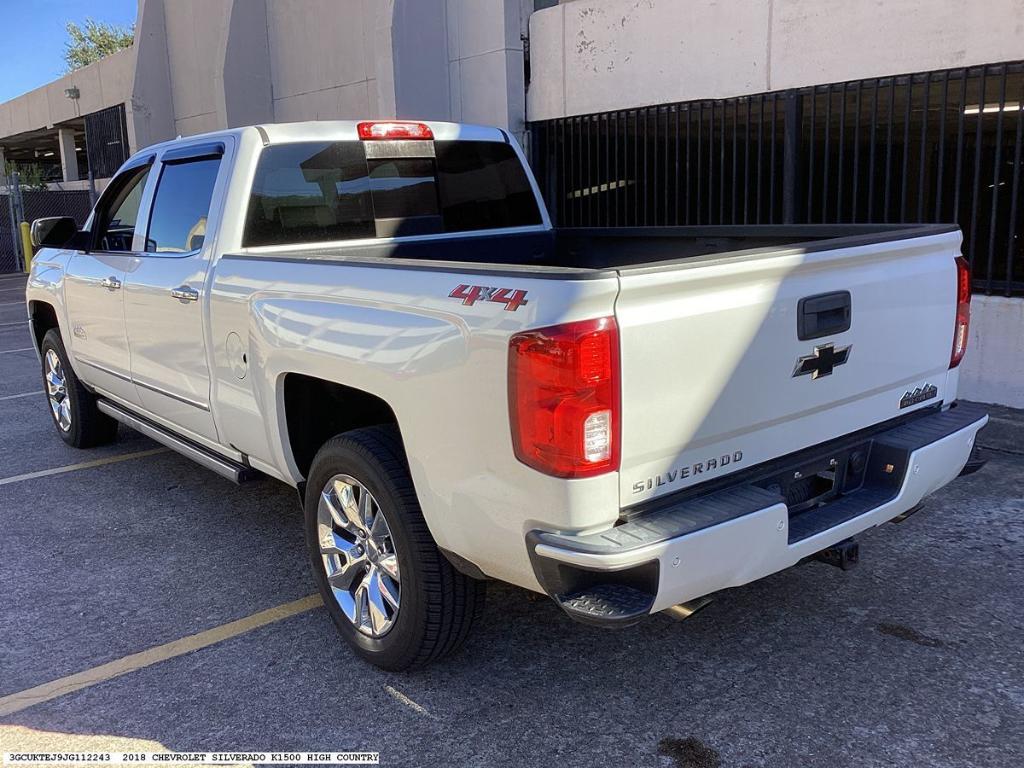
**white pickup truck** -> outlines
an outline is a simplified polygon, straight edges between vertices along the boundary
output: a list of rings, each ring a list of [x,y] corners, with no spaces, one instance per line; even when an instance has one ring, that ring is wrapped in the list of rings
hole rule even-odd
[[[739,586],[815,556],[846,567],[857,558],[853,535],[913,511],[923,498],[967,470],[984,411],[956,401],[958,368],[968,336],[970,279],[954,226],[772,226],[589,230],[554,230],[518,144],[503,130],[468,125],[380,121],[299,123],[248,127],[172,141],[140,151],[113,178],[81,232],[70,219],[39,219],[26,301],[54,424],[65,442],[83,448],[112,440],[122,422],[236,482],[269,475],[299,489],[314,577],[337,627],[359,655],[384,668],[399,669],[432,661],[460,645],[481,612],[486,578],[548,594],[571,618],[603,626],[623,626],[660,611],[686,616],[717,590]]]

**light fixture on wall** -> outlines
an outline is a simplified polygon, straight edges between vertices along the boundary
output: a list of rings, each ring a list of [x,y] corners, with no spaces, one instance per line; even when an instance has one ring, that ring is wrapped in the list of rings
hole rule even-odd
[[[73,86],[68,88],[64,89],[64,93],[67,98],[73,100],[78,100],[80,96],[80,92],[78,86]]]

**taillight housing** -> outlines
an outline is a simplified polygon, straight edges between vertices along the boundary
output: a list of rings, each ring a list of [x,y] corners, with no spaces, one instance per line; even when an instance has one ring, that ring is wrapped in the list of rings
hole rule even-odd
[[[950,369],[957,367],[962,360],[967,347],[970,320],[971,278],[970,266],[964,257],[956,257],[957,277],[957,295],[956,318],[950,364]]]
[[[391,140],[395,139],[408,140],[429,140],[433,139],[432,131],[429,126],[423,123],[403,121],[370,121],[357,123],[357,132],[361,140]]]
[[[553,326],[516,334],[510,340],[508,393],[513,446],[516,457],[524,463],[546,474],[564,478],[583,478],[618,470],[620,457],[620,374],[618,329],[613,316]]]

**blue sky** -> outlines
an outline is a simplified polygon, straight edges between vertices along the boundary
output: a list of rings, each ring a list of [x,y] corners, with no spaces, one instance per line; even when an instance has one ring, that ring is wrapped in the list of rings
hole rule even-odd
[[[4,30],[0,40],[0,102],[4,102],[53,80],[64,73],[63,53],[66,36],[65,26],[68,21],[82,22],[88,17],[104,22],[124,25],[134,22],[137,14],[137,0],[0,0],[0,26]]]

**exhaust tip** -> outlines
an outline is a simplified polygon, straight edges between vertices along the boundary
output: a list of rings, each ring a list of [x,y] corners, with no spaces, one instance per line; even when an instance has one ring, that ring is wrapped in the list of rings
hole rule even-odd
[[[713,598],[705,596],[685,603],[681,603],[670,607],[663,610],[662,613],[676,621],[681,621],[691,616],[704,608],[712,602]]]

